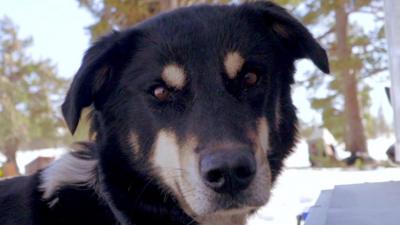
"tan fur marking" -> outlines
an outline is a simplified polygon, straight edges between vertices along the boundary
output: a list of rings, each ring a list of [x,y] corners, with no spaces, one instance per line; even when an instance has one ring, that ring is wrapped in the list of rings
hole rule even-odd
[[[172,190],[174,194],[184,211],[190,215],[195,215],[185,198],[185,194],[190,192],[187,188],[187,176],[192,177],[198,177],[198,169],[195,162],[196,158],[194,150],[198,144],[196,137],[188,137],[186,142],[180,147],[177,143],[175,134],[171,131],[161,130],[158,134],[153,154],[153,163],[156,172],[161,178]]]
[[[284,38],[288,39],[290,36],[289,32],[287,30],[283,25],[279,24],[273,24],[272,27],[273,30],[279,35]]]
[[[101,89],[101,88],[104,84],[108,78],[111,69],[110,68],[108,65],[102,67],[96,71],[96,76],[94,76],[93,90],[96,92]]]
[[[183,146],[180,160],[181,168],[181,175],[178,182],[180,186],[180,190],[181,192],[178,197],[180,204],[186,213],[189,215],[195,216],[196,215],[192,208],[189,204],[187,200],[187,194],[191,195],[190,194],[192,188],[188,186],[189,176],[192,180],[193,184],[199,183],[198,187],[202,182],[198,172],[198,168],[197,163],[199,159],[197,155],[194,150],[198,145],[198,139],[194,136],[190,136],[186,138],[186,142]]]
[[[234,212],[234,209],[231,215],[228,211],[228,213],[223,213],[210,215],[205,218],[200,224],[203,225],[245,225],[249,212],[245,211],[246,210],[241,210],[237,212]]]
[[[139,138],[137,134],[132,132],[131,131],[129,138],[129,143],[131,144],[133,152],[137,154],[139,153],[140,149]]]
[[[163,130],[158,133],[155,145],[153,155],[153,161],[156,173],[160,176],[163,181],[176,193],[178,192],[178,188],[176,186],[176,180],[180,175],[180,153],[175,134],[164,130]]]
[[[237,75],[238,73],[241,69],[244,63],[244,59],[243,58],[239,53],[235,51],[236,52],[231,52],[226,55],[224,60],[224,64],[225,68],[227,74],[230,79],[234,79]]]
[[[186,82],[186,75],[182,67],[176,64],[172,64],[165,66],[163,71],[162,74],[162,78],[166,83],[168,85],[172,87],[180,89],[183,88]]]
[[[257,127],[258,125],[258,136],[261,147],[266,154],[268,150],[269,151],[270,146],[269,145],[269,132],[268,125],[267,121],[265,117],[264,117],[258,120],[258,122]]]

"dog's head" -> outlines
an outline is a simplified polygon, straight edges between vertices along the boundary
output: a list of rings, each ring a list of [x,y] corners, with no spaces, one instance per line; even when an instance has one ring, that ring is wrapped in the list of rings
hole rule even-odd
[[[151,19],[123,32],[115,32],[99,40],[87,52],[72,84],[62,108],[68,126],[73,133],[76,128],[83,108],[93,105],[97,118],[99,138],[109,141],[111,137],[122,146],[125,155],[131,163],[132,168],[149,171],[154,180],[177,199],[182,207],[189,215],[196,216],[224,213],[246,213],[267,203],[273,181],[281,167],[283,158],[289,153],[295,142],[296,130],[296,118],[290,95],[290,86],[293,82],[294,60],[309,57],[325,74],[329,72],[326,53],[303,26],[283,9],[269,2],[259,2],[235,6],[200,6],[180,9]],[[140,168],[135,168],[135,163],[140,163]],[[113,148],[106,151],[118,151]]]

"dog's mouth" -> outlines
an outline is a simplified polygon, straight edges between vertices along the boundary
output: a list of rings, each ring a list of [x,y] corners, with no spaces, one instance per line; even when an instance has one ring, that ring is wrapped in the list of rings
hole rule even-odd
[[[220,200],[215,203],[214,214],[220,214],[218,213],[229,214],[236,214],[245,212],[249,212],[255,210],[261,206],[262,204],[260,205],[252,203],[249,203],[248,201],[237,198],[227,198],[222,201]]]
[[[232,213],[240,211],[249,211],[254,210],[260,207],[265,204],[269,197],[269,192],[264,194],[268,196],[255,196],[257,195],[252,193],[251,194],[252,190],[248,190],[249,193],[237,193],[239,194],[233,196],[231,195],[223,195],[217,194],[213,200],[214,204],[214,211],[215,213],[222,212],[227,213],[225,212],[230,212]]]
[[[239,211],[250,211],[255,209],[263,205],[264,203],[265,202],[258,201],[254,202],[251,197],[247,197],[242,194],[232,195],[218,194],[214,194],[213,198],[211,200],[213,207],[209,208],[212,213],[226,212],[230,212],[233,213]],[[183,193],[180,188],[178,188],[179,192],[179,195],[183,196],[182,193]],[[207,196],[207,193],[202,194]],[[203,193],[199,193],[200,195]]]
[[[256,200],[250,196],[247,198],[241,195],[233,196],[223,196],[217,193],[214,198],[203,201],[200,205],[190,205],[191,209],[189,211],[185,210],[190,216],[201,224],[244,224],[244,222],[247,217],[255,212],[263,205],[267,202],[267,199],[260,199]]]

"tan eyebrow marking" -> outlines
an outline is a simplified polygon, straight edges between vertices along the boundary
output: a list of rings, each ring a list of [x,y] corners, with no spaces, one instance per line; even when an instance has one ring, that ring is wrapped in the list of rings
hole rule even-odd
[[[140,150],[139,137],[136,133],[132,132],[131,132],[129,136],[129,142],[131,145],[131,147],[134,153],[137,154],[138,154]]]
[[[290,37],[290,33],[289,32],[284,25],[278,24],[273,24],[272,27],[273,30],[279,35],[284,38],[288,39]]]
[[[237,75],[238,73],[241,69],[243,65],[245,60],[243,58],[237,51],[233,52],[229,52],[225,57],[224,63],[225,69],[229,78],[232,79],[234,79]]]
[[[164,67],[164,68],[161,76],[168,86],[174,87],[180,89],[185,85],[186,81],[186,75],[183,68],[180,66],[176,64],[170,64]]]

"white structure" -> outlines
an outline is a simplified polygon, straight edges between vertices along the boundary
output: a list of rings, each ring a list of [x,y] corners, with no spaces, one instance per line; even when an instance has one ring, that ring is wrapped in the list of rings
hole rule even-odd
[[[400,22],[400,1],[396,0],[385,0],[385,5],[386,31],[386,35],[388,40],[389,50],[389,62],[392,85],[391,88],[391,94],[392,104],[394,111],[394,122],[396,134],[396,142],[395,146],[396,150],[396,161],[400,162]]]

